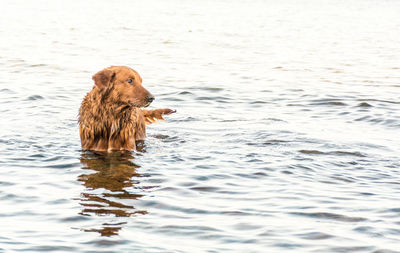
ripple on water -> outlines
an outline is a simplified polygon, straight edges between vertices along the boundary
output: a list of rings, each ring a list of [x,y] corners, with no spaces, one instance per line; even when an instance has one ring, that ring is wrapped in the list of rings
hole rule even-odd
[[[354,252],[371,252],[369,251],[374,250],[375,247],[367,246],[352,246],[348,247],[331,247],[328,251],[341,253]],[[377,250],[379,251],[374,251],[375,253],[381,251]],[[386,252],[385,250],[384,252]]]
[[[57,246],[51,245],[40,245],[42,246],[37,246],[25,248],[20,251],[37,252],[77,252],[78,250],[79,249],[75,247],[65,246],[55,245]]]
[[[153,1],[125,1],[122,5],[107,0],[79,1],[84,13],[75,11],[76,1],[45,1],[40,6],[34,1],[4,0],[2,6],[0,36],[6,43],[0,43],[0,251],[55,252],[290,252],[399,252],[400,174],[398,130],[400,124],[398,35],[394,32],[400,28],[399,1],[275,1],[203,1],[194,10],[191,1],[158,1],[155,9]],[[81,152],[76,118],[82,97],[93,87],[92,75],[102,68],[119,62],[138,69],[144,80],[144,86],[158,95],[153,107],[178,109],[178,113],[166,117],[166,122],[149,126],[147,141],[138,143],[138,151],[130,154]],[[135,18],[130,18],[132,7],[136,7]]]
[[[320,240],[329,239],[335,236],[328,234],[320,232],[310,232],[308,233],[307,233],[300,234],[296,235],[304,239],[311,240]]]
[[[30,96],[25,100],[28,101],[40,100],[44,99],[44,97],[40,95],[32,95]]]
[[[354,119],[354,121],[364,122],[368,122],[379,125],[384,125],[388,127],[394,127],[396,128],[400,126],[400,120],[395,118],[389,119],[391,118],[376,115],[376,116],[371,115],[367,115],[359,118]]]
[[[0,89],[0,93],[7,94],[16,94],[18,93],[12,90],[7,88],[2,88],[4,89]]]
[[[310,104],[310,105],[315,106],[321,105],[332,106],[346,106],[347,104],[343,102],[339,99],[321,99],[319,100],[312,100]]]
[[[204,192],[217,192],[221,189],[220,187],[206,186],[197,186],[195,187],[191,187],[190,189],[195,191]]]
[[[358,217],[354,217],[337,214],[333,213],[321,212],[314,212],[310,213],[304,212],[292,212],[289,214],[303,216],[311,218],[324,219],[339,221],[344,222],[359,222],[368,220],[366,218]]]
[[[367,156],[359,152],[338,151],[334,151],[324,152],[317,150],[299,150],[298,152],[305,154],[312,155],[324,155],[341,156],[352,156],[361,157],[365,157]]]
[[[357,105],[359,107],[374,107],[372,105],[366,102],[362,102]]]

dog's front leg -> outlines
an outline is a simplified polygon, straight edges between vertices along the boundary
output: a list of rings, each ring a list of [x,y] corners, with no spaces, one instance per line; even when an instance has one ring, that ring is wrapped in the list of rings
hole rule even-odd
[[[143,115],[145,119],[146,124],[150,124],[153,123],[158,120],[164,120],[163,115],[169,115],[176,112],[176,110],[165,108],[166,109],[162,109],[146,110],[142,109]]]

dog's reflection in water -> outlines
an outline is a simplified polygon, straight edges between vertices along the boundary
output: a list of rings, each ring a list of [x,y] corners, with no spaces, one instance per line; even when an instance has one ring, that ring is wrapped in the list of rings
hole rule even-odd
[[[106,216],[114,218],[112,222],[101,223],[101,227],[90,229],[84,229],[84,231],[91,232],[98,232],[103,236],[108,236],[117,235],[119,231],[126,222],[122,221],[116,217],[128,217],[134,215],[146,214],[146,210],[137,210],[131,203],[142,196],[140,193],[143,189],[153,187],[139,187],[139,181],[142,176],[135,171],[140,167],[132,162],[134,158],[133,153],[124,151],[126,152],[120,152],[104,153],[82,152],[80,160],[86,173],[79,176],[78,180],[82,182],[86,189],[81,195],[80,202],[83,208],[80,214],[86,216]]]

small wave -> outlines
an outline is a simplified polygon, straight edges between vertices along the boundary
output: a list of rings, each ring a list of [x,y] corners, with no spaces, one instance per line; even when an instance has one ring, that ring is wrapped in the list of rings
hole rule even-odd
[[[217,92],[225,90],[223,88],[215,87],[189,87],[186,89],[193,90],[197,90],[206,91]]]
[[[186,91],[181,91],[183,92],[179,92],[178,95],[193,95],[193,93]]]
[[[257,101],[250,102],[251,105],[258,104],[269,104],[270,102],[259,100],[255,100]]]
[[[218,96],[218,97],[202,96],[201,97],[197,97],[196,100],[207,101],[212,100],[212,101],[216,100],[221,101],[231,100],[230,98],[226,97]]]
[[[352,156],[363,157],[367,157],[359,152],[355,152],[339,151],[324,152],[316,150],[299,150],[298,152],[305,154],[316,155],[327,155],[344,156]]]
[[[206,192],[216,192],[221,189],[219,187],[207,186],[197,186],[195,187],[191,187],[190,189],[195,191]]]
[[[77,248],[76,247],[64,246],[57,246],[45,245],[42,245],[38,246],[34,246],[22,249],[24,250],[22,251],[39,252],[50,252],[59,251],[72,252],[76,252],[77,250]]]
[[[338,181],[342,181],[346,183],[351,183],[355,182],[355,180],[347,178],[340,176],[332,176],[331,178]]]
[[[309,105],[320,105],[337,106],[346,106],[347,104],[343,102],[339,101],[331,100],[321,100],[323,101],[315,102],[314,102]]]
[[[286,122],[286,123],[288,122],[282,119],[274,118],[266,118],[265,120],[271,121],[282,122]]]
[[[372,105],[366,102],[361,102],[363,103],[360,103],[356,106],[361,107],[372,107]]]
[[[12,94],[16,94],[17,93],[7,88],[3,88],[5,89],[0,89],[0,93]]]
[[[175,44],[175,42],[168,40],[166,40],[161,43],[163,44]]]
[[[357,101],[366,102],[378,102],[383,103],[396,104],[400,104],[400,102],[392,101],[388,100],[374,99],[360,99]]]
[[[161,139],[162,140],[167,139],[170,137],[168,135],[158,134],[154,135],[151,136],[157,139]]]
[[[352,247],[337,247],[329,248],[331,249],[327,251],[330,252],[345,252],[343,253],[352,252],[372,252],[370,251],[374,248],[373,247],[363,246],[358,246],[360,247],[354,246]],[[384,253],[382,252],[390,253],[394,253],[396,252],[389,251],[383,250],[385,251],[376,250],[378,251],[372,251],[375,253]]]
[[[52,164],[44,166],[42,167],[57,169],[75,168],[78,168],[80,164],[75,162],[70,162],[66,163],[60,163]]]
[[[36,67],[48,67],[48,65],[46,64],[28,64],[27,67],[35,68]]]
[[[333,235],[323,233],[319,232],[309,232],[311,233],[300,234],[299,236],[304,239],[311,240],[319,240],[328,239],[334,237]]]
[[[354,121],[363,121],[370,122],[374,124],[381,124],[390,127],[398,127],[400,124],[398,120],[394,119],[387,119],[379,117],[367,116],[363,116],[365,117],[362,117],[354,119]]]
[[[264,142],[264,145],[279,145],[288,143],[290,141],[282,140],[273,140],[275,139]]]
[[[25,100],[29,101],[36,100],[41,100],[45,98],[39,95],[33,95],[31,96],[30,96]]]
[[[179,102],[181,102],[185,100],[175,97],[167,97],[163,99],[166,101]]]
[[[123,27],[120,27],[120,29],[130,31],[135,30],[133,28],[125,26],[121,26]],[[71,27],[71,29],[72,29],[72,28]]]
[[[194,117],[188,116],[190,117],[187,117],[181,120],[175,120],[175,122],[189,122],[202,121],[201,119]]]
[[[304,216],[312,218],[320,218],[333,220],[345,222],[359,222],[364,221],[367,219],[360,217],[353,217],[337,214],[334,213],[320,212],[309,213],[305,212],[292,212],[289,214],[295,215]]]

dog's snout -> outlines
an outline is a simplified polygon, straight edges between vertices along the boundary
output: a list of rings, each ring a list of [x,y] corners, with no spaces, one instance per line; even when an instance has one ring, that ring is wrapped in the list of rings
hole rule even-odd
[[[154,101],[155,99],[156,98],[152,95],[147,95],[146,98],[146,100],[150,103]]]

